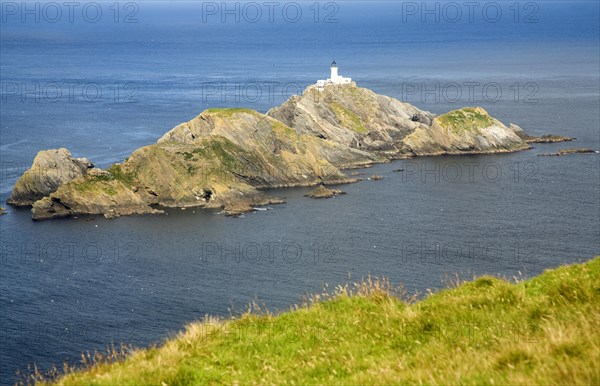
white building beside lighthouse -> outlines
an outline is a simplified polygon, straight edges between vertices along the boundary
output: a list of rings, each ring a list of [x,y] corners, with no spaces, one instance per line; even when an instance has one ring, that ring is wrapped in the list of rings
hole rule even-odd
[[[317,80],[317,88],[319,91],[323,91],[326,85],[331,85],[329,84],[338,85],[348,85],[352,84],[352,79],[350,78],[343,77],[338,74],[338,67],[334,59],[331,65],[331,75],[329,79],[323,80]]]

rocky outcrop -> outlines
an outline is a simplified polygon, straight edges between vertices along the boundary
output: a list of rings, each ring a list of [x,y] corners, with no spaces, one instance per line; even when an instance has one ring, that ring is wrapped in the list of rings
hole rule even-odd
[[[344,144],[351,148],[367,151],[389,159],[420,155],[496,153],[516,151],[529,148],[525,138],[534,139],[525,134],[520,127],[511,124],[507,127],[480,108],[464,108],[437,117],[433,114],[386,96],[378,95],[368,89],[352,86],[328,86],[321,92],[313,87],[308,87],[302,95],[292,97],[281,106],[271,109],[267,114],[285,123],[299,132]]]
[[[322,182],[335,183],[344,183],[353,181],[328,160],[334,159],[352,162],[375,161],[376,157],[351,151],[339,144],[326,141],[322,139],[298,133],[282,123],[270,117],[252,110],[242,109],[210,109],[188,122],[178,126],[164,135],[156,144],[137,150],[122,166],[123,170],[134,177],[142,186],[156,193],[156,203],[167,206],[199,205],[209,207],[221,207],[234,202],[249,201],[248,197],[258,196],[260,189],[281,187],[314,185]]]
[[[137,149],[124,163],[115,165],[106,171],[94,170],[87,175],[60,186],[54,193],[34,203],[32,211],[35,220],[79,214],[103,214],[109,218],[125,214],[156,213],[154,206],[224,208],[226,214],[237,215],[265,203],[276,203],[276,199],[266,200],[260,189],[294,186],[307,186],[322,183],[344,183],[356,181],[343,173],[327,159],[338,159],[347,162],[376,162],[379,157],[348,150],[341,145],[298,133],[277,120],[252,110],[242,109],[211,109],[166,133],[156,144]]]
[[[560,156],[576,154],[598,154],[599,152],[592,149],[586,148],[579,148],[577,149],[562,149],[555,153],[538,154],[538,156]]]
[[[149,193],[135,188],[128,179],[123,177],[118,171],[118,167],[114,166],[108,171],[93,168],[86,176],[80,177],[61,186],[56,191],[34,203],[32,207],[32,219],[37,220],[42,220],[79,214],[98,214],[110,218],[118,217],[124,215],[155,213],[162,213],[162,211],[150,207],[152,201]]]
[[[13,188],[11,195],[6,202],[15,206],[30,206],[35,202],[47,196],[58,189],[62,185],[77,178],[84,176],[93,165],[87,158],[73,158],[67,149],[62,148],[60,149],[46,150],[40,151],[34,159],[32,167],[23,174],[18,180]]]
[[[404,138],[405,149],[416,155],[431,155],[472,153],[474,154],[511,152],[531,148],[517,133],[523,129],[515,125],[506,126],[492,117],[483,108],[462,108],[439,116],[433,119],[431,126],[419,128]]]
[[[322,93],[313,86],[265,114],[251,110],[238,108],[208,109],[193,119],[170,130],[154,144],[137,149],[121,164],[115,164],[106,170],[94,169],[88,160],[74,158],[64,149],[39,152],[32,168],[19,179],[9,200],[12,205],[32,205],[32,217],[37,220],[81,214],[101,214],[109,218],[132,214],[161,213],[160,207],[192,207],[221,208],[225,214],[236,216],[268,203],[282,202],[276,198],[266,198],[261,190],[281,187],[321,185],[312,194],[316,197],[326,197],[340,193],[326,188],[322,184],[339,184],[359,181],[345,175],[340,169],[360,167],[393,159],[422,155],[496,153],[527,149],[532,138],[515,125],[506,126],[480,108],[465,108],[438,116],[393,99],[353,85],[338,87],[328,85]]]
[[[370,90],[350,85],[344,86],[329,85],[322,92],[312,86],[307,88],[301,96],[293,96],[281,106],[271,109],[267,114],[279,120],[299,132],[345,145],[350,148],[370,152],[386,158],[398,158],[405,155],[403,139],[416,130],[428,128],[434,118],[433,114],[419,109],[411,105],[383,95],[379,95]]]
[[[545,135],[537,137],[528,135],[524,133],[520,136],[528,143],[551,143],[564,142],[568,142],[576,140],[576,138],[554,135]]]
[[[304,196],[309,197],[315,199],[327,198],[331,198],[337,195],[345,194],[346,193],[342,191],[337,189],[332,189],[328,188],[323,185],[319,185],[319,186],[308,193]]]

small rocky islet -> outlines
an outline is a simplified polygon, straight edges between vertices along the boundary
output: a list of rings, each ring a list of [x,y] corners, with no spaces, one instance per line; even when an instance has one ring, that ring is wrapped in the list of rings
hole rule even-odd
[[[577,148],[575,149],[562,149],[557,152],[553,153],[548,153],[538,154],[538,156],[562,156],[566,155],[583,154],[598,154],[599,152],[589,148]]]
[[[340,195],[346,194],[346,193],[338,189],[334,189],[328,188],[324,185],[320,185],[314,189],[310,192],[305,195],[305,197],[309,197],[314,199],[331,198]]]
[[[234,108],[207,109],[196,117],[170,130],[155,143],[135,150],[124,162],[115,164],[105,170],[95,168],[92,162],[84,158],[73,158],[67,149],[42,150],[38,153],[31,168],[18,179],[7,202],[14,206],[31,206],[34,221],[85,214],[102,215],[108,218],[137,214],[164,213],[161,207],[198,207],[222,209],[225,214],[235,216],[253,210],[258,206],[283,202],[276,198],[266,196],[264,189],[305,186],[336,185],[360,181],[341,171],[399,159],[429,155],[506,153],[532,148],[528,143],[568,141],[572,138],[556,136],[531,137],[515,124],[505,125],[478,107],[463,108],[438,116],[387,96],[380,95],[352,83],[348,85],[329,85],[321,90],[312,84],[301,95],[295,96],[264,114],[250,109]]]

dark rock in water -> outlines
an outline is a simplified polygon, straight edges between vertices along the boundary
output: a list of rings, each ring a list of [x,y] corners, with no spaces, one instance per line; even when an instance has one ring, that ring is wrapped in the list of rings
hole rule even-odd
[[[403,172],[406,170],[402,168],[399,169],[394,169],[393,172]]]
[[[273,197],[267,197],[265,198],[261,198],[251,201],[242,201],[224,205],[223,208],[222,214],[229,217],[240,217],[241,215],[259,210],[265,210],[256,207],[263,207],[267,205],[271,205],[282,204],[286,202],[281,199]]]
[[[330,189],[324,186],[325,185],[321,185],[316,188],[304,196],[309,197],[314,199],[329,198],[333,197],[337,195],[346,194],[343,191],[335,189]]]
[[[568,142],[576,140],[576,138],[569,137],[556,135],[546,135],[535,137],[537,136],[530,136],[521,131],[520,137],[528,143],[549,143]]]
[[[560,156],[574,154],[596,154],[600,152],[587,148],[580,148],[578,149],[566,149],[560,150],[556,153],[552,153],[538,154],[538,156]]]
[[[238,217],[246,213],[248,213],[254,211],[254,209],[250,204],[245,202],[241,202],[241,203],[230,204],[226,205],[225,206],[222,213],[230,217]]]

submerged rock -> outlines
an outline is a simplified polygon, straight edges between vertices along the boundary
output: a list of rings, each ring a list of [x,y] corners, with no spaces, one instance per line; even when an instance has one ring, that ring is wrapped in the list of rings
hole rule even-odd
[[[87,158],[73,158],[67,149],[62,148],[56,149],[40,151],[34,159],[32,167],[23,174],[18,180],[13,188],[11,195],[7,201],[8,204],[16,206],[30,206],[35,202],[49,195],[54,192],[61,186],[68,182],[85,175],[94,166]]]

